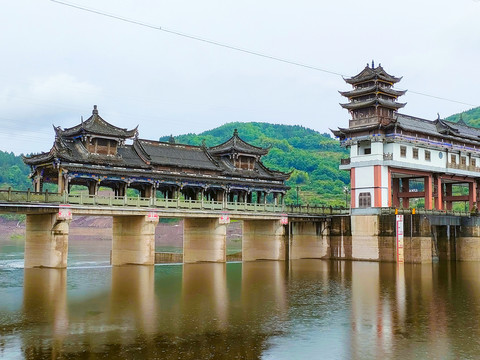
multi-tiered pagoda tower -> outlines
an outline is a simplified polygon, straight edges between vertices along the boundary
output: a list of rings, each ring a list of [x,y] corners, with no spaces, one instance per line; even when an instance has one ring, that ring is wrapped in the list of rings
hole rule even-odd
[[[341,145],[350,149],[350,158],[342,160],[340,168],[351,171],[351,207],[355,213],[369,213],[383,207],[408,208],[412,205],[410,199],[421,198],[425,201],[418,203],[428,209],[450,210],[454,202],[462,202],[471,209],[478,208],[477,194],[480,178],[480,130],[468,126],[462,121],[454,123],[440,119],[428,120],[401,114],[396,111],[406,105],[396,100],[407,91],[393,89],[393,86],[402,79],[387,73],[380,65],[375,67],[373,61],[371,67],[368,65],[357,75],[344,80],[354,88],[349,91],[339,92],[350,101],[340,106],[350,111],[349,128],[340,128],[332,132],[341,140]],[[452,189],[456,185],[469,189],[455,193]]]
[[[342,107],[349,110],[352,116],[349,127],[354,128],[364,126],[380,124],[387,125],[392,121],[397,110],[406,104],[396,102],[398,97],[405,94],[406,91],[393,90],[393,85],[402,79],[387,74],[380,64],[376,69],[372,61],[372,67],[366,66],[364,70],[357,75],[344,80],[353,86],[353,90],[339,93],[348,98],[349,103],[341,104]]]

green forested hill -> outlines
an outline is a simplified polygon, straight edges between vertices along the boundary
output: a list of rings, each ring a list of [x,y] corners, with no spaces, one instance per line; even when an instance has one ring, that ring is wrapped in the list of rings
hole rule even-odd
[[[450,121],[454,122],[458,122],[461,116],[463,120],[463,121],[469,125],[475,127],[480,127],[480,107],[476,107],[467,111],[457,114],[452,115],[444,119]]]
[[[28,176],[30,169],[23,162],[21,156],[17,156],[11,153],[0,151],[0,188],[6,188],[10,187],[21,190],[25,190],[31,187],[31,182]]]
[[[288,184],[292,188],[287,195],[286,203],[296,203],[297,185],[299,190],[299,203],[303,204],[330,205],[338,206],[345,205],[344,187],[349,185],[349,172],[338,170],[340,159],[347,156],[347,152],[339,146],[339,141],[331,138],[329,134],[321,134],[313,130],[300,126],[279,125],[266,123],[243,123],[236,122],[226,124],[214,129],[198,134],[189,134],[177,136],[175,142],[196,145],[200,145],[204,139],[207,146],[213,146],[224,142],[232,136],[234,129],[238,129],[239,135],[242,139],[256,146],[271,147],[269,154],[263,158],[264,164],[273,169],[286,172],[294,170]],[[169,136],[164,136],[159,141],[168,141]]]

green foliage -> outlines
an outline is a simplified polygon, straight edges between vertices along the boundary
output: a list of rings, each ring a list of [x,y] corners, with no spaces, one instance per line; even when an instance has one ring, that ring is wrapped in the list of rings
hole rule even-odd
[[[453,122],[458,122],[462,117],[462,120],[470,126],[476,127],[480,127],[480,107],[476,107],[464,112],[457,114],[452,115],[446,118],[445,120]]]
[[[239,135],[243,140],[256,146],[270,147],[269,153],[262,158],[263,163],[271,169],[293,173],[286,184],[291,187],[285,199],[287,204],[297,204],[297,185],[298,187],[298,204],[345,206],[345,197],[344,188],[349,186],[349,172],[339,170],[340,159],[347,156],[347,151],[339,146],[339,142],[329,136],[301,126],[292,126],[254,122],[248,123],[235,122],[226,124],[214,129],[198,134],[189,134],[177,136],[175,142],[196,145],[200,145],[204,139],[206,146],[214,146],[225,142],[232,136],[234,129],[238,129]],[[164,136],[159,141],[168,141],[169,136]]]
[[[26,190],[32,187],[30,179],[28,177],[30,171],[29,167],[24,164],[21,156],[16,156],[12,153],[0,151],[0,188],[4,189],[10,187],[19,190]]]

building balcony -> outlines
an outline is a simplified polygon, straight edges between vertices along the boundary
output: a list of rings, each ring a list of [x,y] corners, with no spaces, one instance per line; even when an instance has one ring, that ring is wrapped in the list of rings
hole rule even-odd
[[[385,161],[389,160],[393,160],[393,153],[384,153],[383,156],[383,160]]]
[[[480,172],[480,167],[479,167],[472,165],[460,164],[449,162],[447,162],[447,168],[463,170],[475,172]]]

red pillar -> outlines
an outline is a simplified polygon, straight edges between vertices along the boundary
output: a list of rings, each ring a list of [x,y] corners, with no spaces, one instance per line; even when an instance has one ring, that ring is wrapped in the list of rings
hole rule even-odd
[[[469,184],[469,210],[472,210],[476,204],[477,198],[476,194],[477,188],[476,190],[477,185],[475,181],[474,181],[470,183]]]
[[[400,206],[399,192],[400,190],[400,178],[393,178],[392,181],[392,207],[397,208],[401,207]]]
[[[437,188],[437,196],[435,199],[435,208],[438,210],[443,210],[443,191],[441,177],[437,175],[435,178],[435,184]]]
[[[452,185],[451,183],[447,183],[446,185],[445,183],[446,192],[446,196],[452,196]],[[446,202],[446,210],[452,210],[452,201],[448,200]]]
[[[409,192],[409,179],[407,178],[402,178],[402,192]],[[408,209],[409,207],[409,198],[402,198],[402,207]]]
[[[424,181],[425,201],[425,209],[430,210],[432,209],[432,198],[433,194],[432,187],[432,177],[431,175],[424,177]]]

